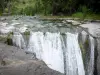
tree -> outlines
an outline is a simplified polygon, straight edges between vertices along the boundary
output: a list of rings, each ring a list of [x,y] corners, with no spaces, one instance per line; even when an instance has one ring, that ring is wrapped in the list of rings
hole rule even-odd
[[[4,8],[4,0],[1,0],[0,3],[0,11],[3,12]]]

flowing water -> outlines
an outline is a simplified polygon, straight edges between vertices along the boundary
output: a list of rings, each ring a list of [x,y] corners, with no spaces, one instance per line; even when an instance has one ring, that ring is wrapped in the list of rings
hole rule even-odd
[[[29,43],[28,50],[36,53],[37,58],[42,60],[51,68],[60,72],[64,73],[64,69],[63,58],[63,52],[61,43],[60,34],[61,33],[54,33],[46,32],[44,35],[43,32],[32,32],[30,38]]]
[[[12,40],[13,40],[13,45],[14,45],[20,48],[25,48],[26,44],[25,46],[25,42],[22,35],[20,33],[16,32],[14,32]]]
[[[78,41],[78,31],[79,31],[77,27],[72,27],[71,25],[67,24],[67,25],[62,23],[61,21],[44,21],[28,17],[23,17],[18,20],[12,20],[14,19],[5,22],[1,22],[1,28],[0,30],[1,34],[5,34],[11,32],[13,32],[13,38],[12,36],[13,44],[16,46],[20,48],[22,48],[26,50],[36,54],[36,56],[39,60],[43,60],[47,65],[48,67],[52,69],[60,72],[65,74],[66,75],[93,75],[94,61],[94,40],[90,35],[89,38],[90,42],[89,44],[90,48],[89,57],[89,61],[86,63],[88,63],[87,68],[84,68],[85,64],[84,66],[82,54],[79,42]],[[30,34],[26,34],[30,37],[27,39],[26,40],[24,35],[23,37],[23,33],[27,31],[31,33]],[[85,37],[83,39],[85,42]]]
[[[66,38],[67,36],[66,43],[67,41],[66,50],[66,71],[67,69],[66,73],[67,71],[66,75],[85,75],[85,73],[83,63],[81,51],[78,43],[78,34],[75,34],[67,33]]]
[[[94,65],[94,40],[91,36],[89,37],[90,41],[90,50],[91,48],[90,53],[90,58],[88,66],[88,74],[86,75],[93,75]]]

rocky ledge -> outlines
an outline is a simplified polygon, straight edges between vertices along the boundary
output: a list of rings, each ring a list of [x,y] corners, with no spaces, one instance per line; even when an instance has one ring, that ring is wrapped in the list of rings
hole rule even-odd
[[[42,61],[35,58],[34,58],[32,53],[28,53],[23,50],[13,46],[9,46],[5,44],[1,43],[0,44],[0,75],[64,75],[47,67],[45,63]]]
[[[95,65],[94,70],[95,68],[94,75],[100,75],[100,23],[96,22],[91,22],[93,23],[84,24],[80,25],[81,27],[86,28],[89,33],[96,39],[96,43],[95,56],[95,62],[94,67]]]

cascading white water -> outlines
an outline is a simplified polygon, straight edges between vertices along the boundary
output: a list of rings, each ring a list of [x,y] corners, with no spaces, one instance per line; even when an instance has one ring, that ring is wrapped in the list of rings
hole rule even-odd
[[[42,47],[44,41],[43,40],[44,37],[42,32],[31,32],[30,35],[29,43],[28,47],[28,51],[30,51],[36,53],[36,57],[39,59],[42,59],[42,55],[41,57],[43,51],[43,47],[42,49],[43,45]]]
[[[61,33],[51,33],[47,32],[45,35],[44,40],[44,42],[43,51],[44,49],[43,53],[42,58],[43,56],[43,61],[46,62],[46,63],[49,67],[62,73],[64,73],[64,69],[63,56],[63,52],[61,43],[60,34]]]
[[[88,34],[84,31],[81,32],[82,36],[82,37],[81,41],[82,39],[82,44],[84,44],[87,38],[87,36]]]
[[[32,51],[36,53],[37,58],[38,58],[44,61],[50,68],[60,72],[63,73],[64,73],[64,66],[66,65],[66,71],[66,75],[85,75],[83,63],[82,58],[81,52],[78,42],[78,35],[76,34],[66,33],[66,44],[67,44],[65,48],[66,54],[65,52],[66,56],[66,64],[65,64],[64,65],[63,52],[62,43],[64,40],[62,42],[60,33],[54,33],[46,32],[44,35],[43,32],[32,32],[30,38],[28,49],[30,51]]]
[[[46,32],[44,35],[43,32],[31,32],[31,33],[28,49],[30,51],[32,51],[36,53],[37,58],[43,60],[50,68],[58,71],[62,73],[64,73],[64,69],[63,58],[63,52],[61,44],[60,33],[52,33]]]
[[[18,32],[14,32],[13,39],[12,37],[13,43],[14,45],[20,48],[25,48],[26,47],[25,42],[22,35]]]
[[[85,75],[85,72],[83,63],[82,56],[78,41],[78,34],[76,33],[73,34],[68,32],[66,33],[65,34],[65,40],[60,33],[55,33],[45,32],[47,33],[39,32],[31,32],[30,35],[29,44],[27,49],[28,51],[36,53],[36,57],[39,59],[44,61],[47,65],[49,67],[52,69],[53,69],[62,73],[65,73],[67,75]],[[90,36],[89,35],[90,43],[90,48],[91,46],[90,55],[90,59],[88,63],[88,67],[86,68],[88,68],[87,75],[93,75],[94,57],[94,39]],[[14,32],[13,39],[13,41],[14,45],[15,45],[21,48],[26,48],[26,47],[23,37],[20,33],[16,32]],[[64,67],[65,66],[67,67]]]
[[[90,43],[90,59],[88,65],[88,74],[86,75],[93,75],[94,65],[94,38],[90,36],[89,35]]]
[[[51,23],[47,22],[46,25],[44,20],[43,25],[42,25],[40,21],[34,19],[24,20],[20,19],[22,20],[12,20],[14,23],[11,24],[5,23],[2,22],[0,27],[0,33],[5,34],[7,34],[14,31],[16,31],[18,32],[14,32],[13,39],[12,37],[13,43],[14,45],[20,48],[24,48],[24,49],[29,51],[33,53],[36,53],[36,57],[39,59],[44,61],[47,65],[49,67],[54,70],[58,71],[67,75],[93,75],[94,65],[94,39],[90,36],[89,35],[90,43],[89,41],[90,48],[91,49],[87,51],[88,48],[85,50],[87,53],[83,55],[86,55],[85,60],[87,64],[85,64],[85,72],[84,69],[83,63],[82,56],[78,41],[78,34],[74,34],[67,32],[68,33],[64,33],[64,36],[61,34],[60,33],[66,32],[67,28],[64,29],[65,26],[67,26],[60,23]],[[30,33],[30,37],[29,42],[25,42],[27,41],[25,39],[24,41],[26,34],[23,39],[23,36],[20,34],[23,33],[27,30],[27,29],[35,31],[46,31],[44,30],[51,31],[59,31],[59,33],[55,33],[47,32],[46,33],[40,32],[32,32]],[[88,33],[84,31],[82,31],[82,45],[84,45],[87,40],[88,36],[87,38]],[[68,28],[68,32],[69,31],[73,29]],[[54,29],[49,28],[47,27],[52,27],[52,25]],[[84,48],[84,47],[85,46],[81,47]],[[57,25],[57,29],[56,27]],[[27,45],[28,43],[28,47]],[[88,56],[89,54],[89,58]],[[17,21],[19,22],[16,22]],[[9,25],[11,26],[8,26]],[[68,26],[69,28],[69,25]]]
[[[76,34],[66,33],[66,73],[67,71],[66,75],[85,75],[85,73],[83,63],[81,51],[78,43],[78,34]]]

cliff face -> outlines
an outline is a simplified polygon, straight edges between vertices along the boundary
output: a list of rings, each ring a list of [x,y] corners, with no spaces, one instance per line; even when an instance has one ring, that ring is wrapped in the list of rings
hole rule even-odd
[[[38,60],[35,58],[34,58],[32,53],[26,53],[24,50],[16,48],[16,47],[5,45],[7,44],[0,43],[0,75],[64,75],[56,71],[52,70],[46,66],[46,64],[42,61]]]
[[[100,75],[100,23],[96,23],[98,22],[94,23],[84,24],[81,25],[82,27],[87,28],[87,32],[89,32],[89,34],[93,36],[95,40],[95,49],[94,56],[95,54],[94,61],[94,75]]]

